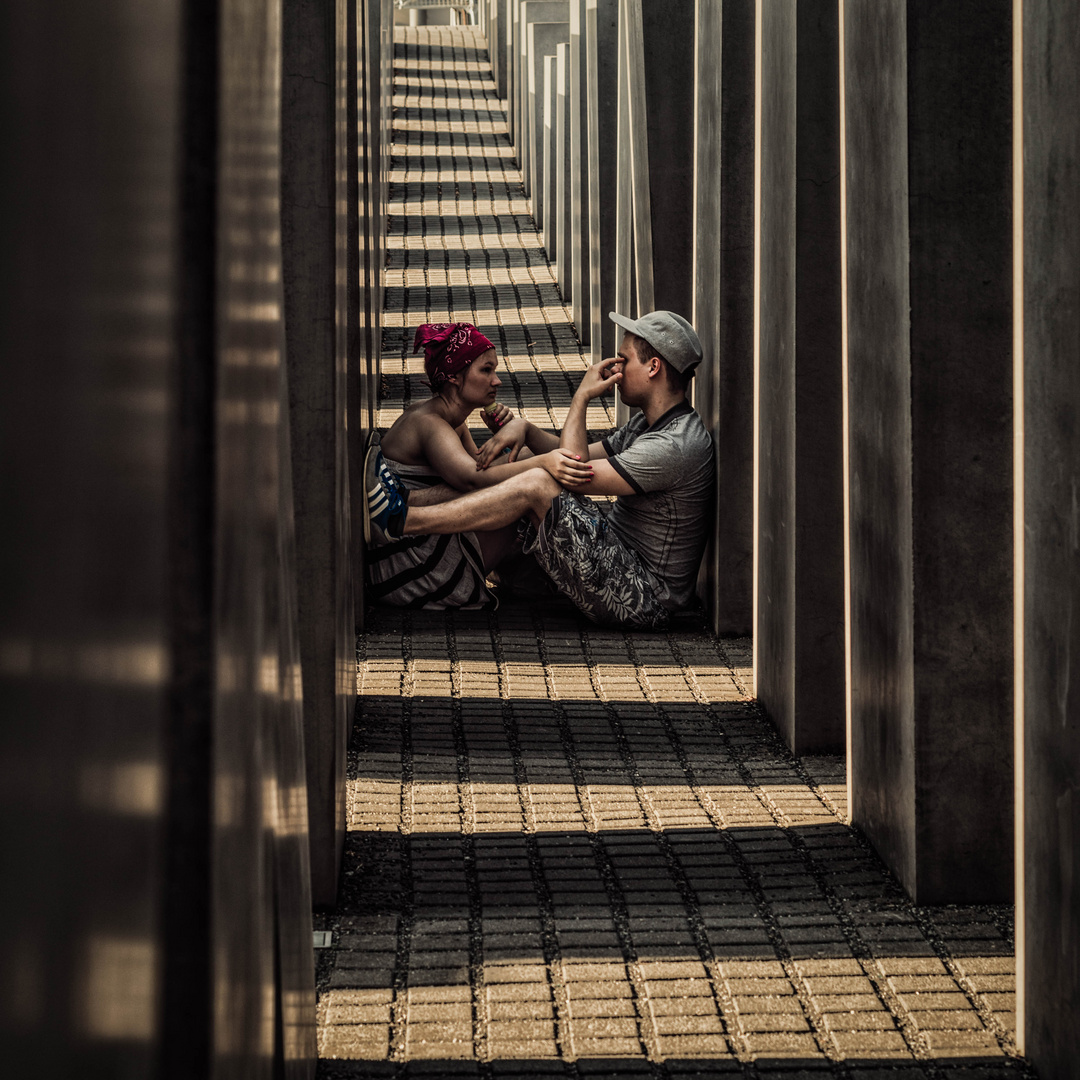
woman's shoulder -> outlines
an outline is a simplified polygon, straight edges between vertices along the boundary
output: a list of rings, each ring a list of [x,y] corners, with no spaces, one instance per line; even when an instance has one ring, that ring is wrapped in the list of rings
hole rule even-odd
[[[428,400],[407,407],[382,438],[383,452],[399,461],[415,464],[425,464],[425,445],[431,434],[441,429],[453,429]]]

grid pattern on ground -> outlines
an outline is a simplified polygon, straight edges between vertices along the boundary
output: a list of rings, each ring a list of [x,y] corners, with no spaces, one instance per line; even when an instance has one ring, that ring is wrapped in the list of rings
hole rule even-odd
[[[843,763],[837,758],[793,759],[750,697],[750,642],[714,639],[697,626],[649,636],[598,629],[566,610],[507,607],[496,613],[374,611],[359,646],[361,708],[350,754],[349,825],[340,908],[317,924],[333,932],[333,947],[319,952],[321,1077],[559,1077],[800,1076],[980,1079],[1029,1075],[1013,1044],[1013,950],[1009,909],[916,909],[846,820]],[[479,36],[469,29],[421,28],[398,33],[387,355],[401,354],[379,418],[385,426],[419,386],[419,364],[407,358],[405,323],[452,318],[475,320],[507,357],[517,407],[540,423],[559,424],[583,358],[527,211]]]

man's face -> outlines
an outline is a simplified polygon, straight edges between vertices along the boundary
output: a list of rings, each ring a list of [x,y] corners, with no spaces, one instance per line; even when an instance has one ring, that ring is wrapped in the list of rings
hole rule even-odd
[[[650,386],[648,357],[640,357],[632,340],[629,335],[624,334],[618,354],[623,361],[623,377],[619,385],[619,393],[623,402],[628,406],[640,407],[647,397]]]

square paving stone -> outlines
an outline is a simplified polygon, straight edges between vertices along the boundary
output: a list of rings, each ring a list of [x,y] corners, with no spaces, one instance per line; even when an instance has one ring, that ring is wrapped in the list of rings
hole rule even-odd
[[[426,1003],[410,1004],[407,1011],[408,1023],[437,1022],[453,1021],[471,1023],[472,1013],[472,1007],[471,1002],[456,1002]]]
[[[744,1032],[800,1032],[810,1030],[806,1020],[801,1014],[789,1013],[761,1013],[740,1014],[738,1024]]]
[[[549,1019],[554,1017],[554,1011],[553,1004],[549,1001],[489,1001],[487,1005],[488,1016],[493,1020],[538,1019]]]
[[[601,981],[591,980],[566,982],[566,991],[572,1002],[576,999],[591,999],[630,998],[634,994],[628,978],[621,980],[609,980]]]
[[[660,1055],[676,1057],[709,1056],[719,1056],[729,1052],[727,1042],[723,1035],[715,1034],[686,1034],[680,1035],[660,1036],[658,1040]]]
[[[985,1031],[930,1031],[925,1034],[932,1052],[946,1056],[952,1055],[961,1056],[969,1055],[978,1057],[1005,1055],[992,1034]]]
[[[494,1039],[489,1041],[487,1047],[489,1055],[493,1058],[512,1058],[516,1059],[537,1058],[558,1058],[558,1048],[556,1042],[552,1039],[524,1039],[510,1040]]]
[[[754,1032],[747,1035],[746,1040],[751,1053],[760,1056],[782,1055],[786,1058],[795,1056],[818,1057],[822,1055],[812,1035],[807,1034]]]
[[[642,1053],[641,1043],[635,1038],[583,1038],[572,1040],[573,1051],[579,1057],[624,1058],[636,1056]]]
[[[919,1029],[924,1031],[947,1030],[954,1031],[965,1030],[983,1030],[983,1025],[977,1013],[973,1010],[963,1011],[959,1010],[919,1011],[910,1011],[911,1019]]]
[[[866,1051],[891,1051],[891,1056],[910,1057],[911,1053],[900,1032],[887,1030],[873,1031],[834,1031],[833,1037],[839,1049],[847,1055],[857,1057]]]
[[[568,1009],[571,1018],[615,1017],[636,1017],[636,1009],[633,1000],[628,997],[618,998],[591,998],[579,999],[575,997],[570,999]]]
[[[554,1022],[550,1020],[493,1020],[487,1024],[486,1030],[488,1039],[492,1040],[515,1041],[540,1039],[554,1041]]]
[[[686,998],[655,998],[649,999],[648,1004],[653,1017],[682,1016],[717,1016],[717,1006],[712,994],[705,996]]]
[[[701,979],[685,979],[658,981],[650,981],[646,982],[647,992],[651,997],[660,998],[703,997],[712,997],[711,985],[707,979]]]
[[[484,990],[486,998],[490,1001],[551,1000],[551,991],[549,985],[545,982],[519,984],[509,983],[486,986]]]
[[[893,1016],[882,1008],[877,1011],[833,1013],[825,1014],[823,1019],[826,1028],[831,1032],[850,1031],[894,1031],[896,1026]]]
[[[654,1016],[653,1022],[658,1035],[697,1034],[724,1034],[724,1025],[719,1016],[715,1014],[689,1015]]]
[[[422,986],[410,987],[407,991],[407,1000],[410,1007],[415,1003],[462,1002],[472,1002],[472,989],[466,984],[442,986]]]
[[[319,1056],[323,1058],[374,1059],[382,1059],[387,1057],[389,1052],[389,1028],[385,1026],[357,1025],[337,1025],[323,1029],[320,1033],[319,1044]]]

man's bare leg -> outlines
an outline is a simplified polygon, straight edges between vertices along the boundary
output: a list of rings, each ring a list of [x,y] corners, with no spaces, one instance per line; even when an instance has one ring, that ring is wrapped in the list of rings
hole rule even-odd
[[[431,487],[414,490],[409,493],[409,507],[436,505],[460,497],[463,493],[447,484],[439,484]]]
[[[415,505],[410,497],[403,531],[404,535],[443,534],[467,532],[488,532],[501,529],[530,514],[536,523],[543,518],[553,498],[564,489],[544,470],[536,469],[521,474],[493,487],[475,491],[435,505]]]

